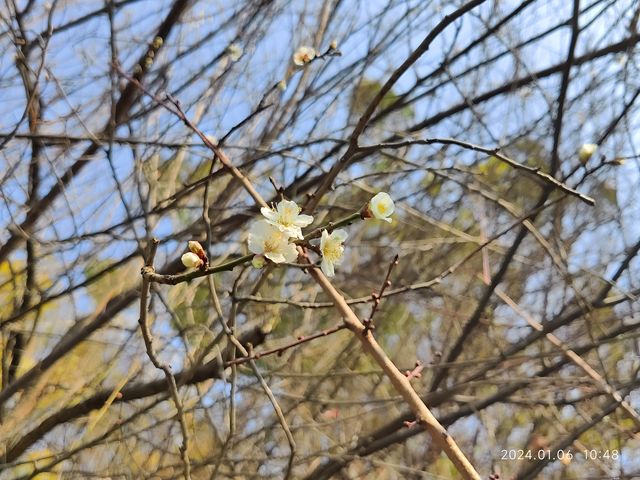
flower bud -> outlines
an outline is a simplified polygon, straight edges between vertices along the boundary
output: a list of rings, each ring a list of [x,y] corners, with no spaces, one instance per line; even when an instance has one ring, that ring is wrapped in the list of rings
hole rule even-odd
[[[583,144],[580,148],[578,153],[579,159],[581,163],[586,164],[587,162],[592,156],[596,151],[598,149],[598,145],[594,144]]]
[[[314,48],[306,46],[300,46],[296,51],[293,56],[293,63],[298,66],[303,66],[308,63],[312,61],[316,56],[316,52]]]
[[[242,47],[234,43],[233,43],[229,45],[227,49],[227,53],[229,57],[232,62],[237,62],[243,54],[244,53]]]
[[[191,252],[195,253],[198,257],[203,258],[201,257],[206,257],[206,253],[201,245],[198,241],[189,241],[188,243],[188,247]]]
[[[189,250],[197,256],[202,261],[202,265],[208,265],[209,261],[208,257],[204,249],[200,243],[196,241],[189,241],[188,246]]]
[[[188,252],[182,255],[181,260],[184,266],[188,268],[199,268],[204,265],[203,261],[199,256],[192,252]]]
[[[257,269],[262,269],[266,264],[266,259],[262,254],[258,254],[253,257],[252,262],[252,266]]]

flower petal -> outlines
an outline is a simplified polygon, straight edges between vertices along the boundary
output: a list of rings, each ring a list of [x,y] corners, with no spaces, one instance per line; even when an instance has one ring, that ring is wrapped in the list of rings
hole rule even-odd
[[[342,243],[345,241],[348,236],[347,232],[343,229],[337,229],[339,230],[334,230],[331,235],[332,239],[333,240]]]
[[[326,244],[329,239],[329,235],[327,231],[326,230],[322,230],[321,234],[320,247],[321,250],[324,250]]]
[[[321,262],[321,269],[326,276],[330,278],[335,276],[335,273],[333,263],[325,259],[324,258]]]
[[[266,207],[262,207],[260,211],[261,211],[262,214],[267,220],[275,222],[277,219],[277,213],[270,208]]]
[[[295,212],[297,214],[299,210],[299,209],[297,205],[294,201],[283,199],[278,203],[276,208],[279,213],[285,213],[289,211]]]
[[[313,216],[301,214],[297,216],[295,223],[295,224],[300,227],[305,227],[312,223],[314,218]]]
[[[266,240],[274,235],[279,235],[278,229],[272,225],[267,220],[261,219],[263,220],[258,220],[251,226],[248,238],[248,245],[251,252],[256,254],[260,254],[264,253]]]
[[[370,200],[369,205],[369,210],[375,218],[385,220],[392,215],[395,209],[394,203],[391,197],[385,192],[379,192]]]
[[[283,254],[286,261],[290,263],[296,261],[298,257],[298,252],[296,246],[293,244],[288,244],[282,251]]]
[[[286,261],[285,257],[282,253],[278,252],[267,252],[263,255],[275,263],[282,263]]]
[[[265,237],[269,235],[274,228],[267,220],[261,219],[253,223],[250,230],[250,233],[259,237]]]
[[[284,233],[290,237],[299,239],[303,239],[304,238],[301,231],[300,227],[294,226],[289,226],[287,227],[279,225],[280,230]]]

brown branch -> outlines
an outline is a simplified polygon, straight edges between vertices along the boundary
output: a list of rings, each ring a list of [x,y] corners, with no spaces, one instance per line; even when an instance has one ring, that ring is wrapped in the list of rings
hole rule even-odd
[[[496,288],[495,293],[500,298],[515,312],[527,321],[528,324],[537,331],[544,333],[545,338],[564,353],[570,361],[578,367],[593,380],[595,384],[615,400],[619,404],[636,426],[636,430],[640,431],[640,416],[636,410],[626,401],[622,397],[605,379],[574,351],[554,334],[544,332],[544,326],[536,320],[500,289]]]
[[[431,116],[410,127],[407,132],[411,133],[419,131],[434,125],[445,119],[468,109],[470,105],[478,105],[498,96],[507,93],[511,93],[515,90],[529,84],[562,72],[565,66],[566,62],[562,62],[536,71],[528,75],[507,82],[500,86],[479,95],[469,100],[468,102],[464,101]],[[626,51],[635,45],[640,41],[640,34],[634,33],[628,37],[600,49],[586,53],[574,59],[573,64],[575,66],[583,65],[595,59],[612,54]],[[399,136],[394,136],[391,141],[399,140]]]
[[[321,272],[316,267],[309,267],[309,273],[331,299],[342,316],[347,328],[352,331],[361,343],[365,352],[371,356],[382,369],[396,390],[403,398],[415,415],[418,423],[427,430],[434,442],[442,448],[463,478],[477,480],[481,478],[444,427],[437,420],[419,396],[413,389],[408,378],[399,371],[374,338],[372,334],[358,318],[342,296]]]
[[[400,148],[413,145],[430,145],[434,144],[453,145],[490,155],[518,170],[522,171],[539,180],[569,195],[576,197],[585,203],[592,206],[596,203],[594,199],[570,187],[551,175],[542,171],[537,167],[531,167],[520,163],[500,153],[501,149],[500,147],[489,148],[476,145],[471,143],[450,138],[432,138],[420,140],[412,140],[380,144],[360,147],[359,152],[368,153],[388,148]]]
[[[553,129],[553,145],[551,155],[550,172],[552,176],[555,175],[559,167],[559,156],[558,154],[560,146],[561,134],[563,127],[563,120],[565,108],[565,102],[570,80],[570,74],[575,58],[575,50],[578,37],[580,33],[579,25],[580,7],[580,0],[574,0],[571,27],[572,30],[567,57],[563,68],[561,84],[557,102],[558,106],[554,120]]]
[[[586,432],[599,423],[607,416],[616,411],[620,404],[617,400],[612,400],[606,404],[596,406],[596,414],[590,419],[576,427],[568,436],[549,448],[549,451],[556,452],[565,450],[569,447],[581,436]],[[538,477],[539,474],[552,459],[546,457],[540,460],[536,459],[531,465],[520,472],[514,479],[517,480],[532,480]]]
[[[39,141],[43,146],[50,146],[69,145],[84,142],[98,142],[105,144],[109,142],[117,144],[154,146],[172,149],[181,149],[187,147],[195,147],[202,146],[201,142],[164,141],[159,138],[155,139],[115,136],[112,138],[96,135],[96,136],[50,133],[17,133],[13,135],[9,132],[1,132],[0,139],[13,138],[23,140]]]
[[[420,44],[410,55],[392,74],[370,103],[365,111],[361,116],[350,138],[350,144],[354,146],[357,145],[358,138],[364,131],[369,120],[384,97],[401,77],[429,48],[434,39],[450,25],[471,10],[485,2],[487,0],[474,0],[465,4],[443,18],[429,33]]]
[[[151,282],[163,284],[174,285],[192,280],[198,278],[225,271],[231,271],[235,267],[250,262],[254,255],[252,254],[242,256],[230,261],[217,265],[208,267],[201,270],[196,270],[180,274],[170,275],[164,275],[156,273],[151,269],[147,268],[143,269],[142,274],[144,278]]]
[[[138,298],[138,294],[134,288],[108,300],[99,305],[94,316],[78,321],[76,325],[69,330],[53,348],[50,353],[0,392],[0,406],[16,393],[29,385],[37,378],[52,367],[55,363],[66,355],[91,334],[113,319],[116,314],[128,306]]]
[[[235,357],[235,350],[241,351],[242,355],[248,358],[248,362],[258,381],[270,402],[287,439],[290,450],[290,454],[286,472],[283,479],[287,480],[291,474],[296,451],[296,444],[292,433],[287,423],[286,419],[278,402],[270,388],[258,369],[253,357],[253,345],[249,344],[247,348],[236,338],[232,328],[235,328],[235,320],[237,304],[233,303],[231,313],[230,326],[225,322],[215,288],[212,275],[207,277],[211,297],[217,314],[218,322],[227,338],[231,344],[232,353],[232,357]],[[236,366],[232,364],[232,369]]]
[[[348,451],[349,453],[361,457],[375,453],[390,446],[401,443],[421,433],[423,429],[413,426],[411,412],[405,412],[372,433],[363,435],[358,445]],[[529,386],[530,382],[525,380],[505,387],[495,393],[477,400],[441,417],[440,422],[444,425],[450,425],[460,419],[478,412],[492,405],[506,400],[513,394]],[[331,478],[346,465],[346,461],[335,459],[315,470],[305,478],[309,480],[323,480]],[[461,380],[454,389],[433,392],[423,397],[431,406],[437,406],[450,399],[453,391],[467,384],[467,380]],[[600,340],[605,341],[619,337],[623,333],[636,330],[640,323],[623,325],[601,336]],[[564,357],[557,362],[536,372],[532,377],[537,378],[542,378],[560,370],[569,360]],[[597,342],[579,346],[573,349],[577,354],[583,354],[599,346],[601,342]],[[410,428],[406,428],[408,423]]]

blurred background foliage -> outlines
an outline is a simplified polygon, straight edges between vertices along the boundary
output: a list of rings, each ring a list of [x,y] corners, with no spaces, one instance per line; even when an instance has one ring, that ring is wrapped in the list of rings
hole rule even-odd
[[[154,267],[159,273],[178,273],[188,240],[201,240],[215,265],[247,253],[247,230],[258,213],[253,201],[194,133],[156,101],[172,94],[198,128],[215,139],[266,200],[278,199],[273,183],[302,206],[345,151],[356,123],[393,73],[441,19],[466,2],[423,1],[228,1],[132,0],[31,2],[10,0],[0,14],[0,347],[2,355],[0,402],[0,478],[177,478],[182,475],[181,428],[161,373],[148,361],[139,329],[140,268],[149,238],[161,239]],[[423,374],[412,383],[484,477],[527,479],[638,478],[640,469],[638,370],[639,274],[638,121],[638,2],[630,0],[577,2],[579,32],[570,69],[566,64],[572,32],[573,4],[559,0],[497,1],[484,1],[437,35],[431,47],[382,98],[358,144],[377,148],[359,151],[342,170],[314,213],[313,228],[355,213],[378,191],[388,191],[397,203],[392,225],[377,220],[353,221],[334,283],[362,320],[371,314],[371,292],[378,292],[395,254],[400,257],[375,318],[375,337],[403,372],[423,362]],[[458,478],[453,465],[413,420],[401,398],[348,331],[344,330],[255,361],[282,409],[297,445],[292,478]],[[206,279],[153,287],[149,318],[157,355],[176,373],[189,433],[191,478],[282,478],[289,458],[289,446],[271,405],[248,363],[221,370],[217,361],[231,358]],[[233,320],[238,338],[256,331],[254,352],[281,347],[339,324],[342,320],[304,270],[296,266],[257,270],[246,265],[214,276],[224,322]],[[473,144],[495,149],[522,165],[536,169],[595,199],[594,207],[489,154],[472,149]],[[599,383],[526,321],[539,322],[598,373]],[[300,45],[313,46],[321,56],[303,68],[293,66],[291,56]],[[539,449],[574,451],[570,462],[536,460]],[[584,163],[576,153],[584,143],[599,143],[599,150]],[[534,451],[533,460],[505,460],[503,450]],[[127,86],[134,73],[155,99]],[[585,460],[582,450],[619,453]],[[465,145],[411,141],[454,138]],[[323,55],[334,38],[342,55]],[[626,411],[610,394],[617,390],[629,403]],[[210,247],[203,210],[211,220]]]

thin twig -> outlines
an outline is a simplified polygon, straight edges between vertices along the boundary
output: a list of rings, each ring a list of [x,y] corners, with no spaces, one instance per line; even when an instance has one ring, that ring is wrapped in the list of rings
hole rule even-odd
[[[359,152],[368,153],[384,149],[395,149],[413,145],[430,145],[434,144],[451,145],[455,145],[462,148],[479,152],[492,156],[516,169],[527,173],[551,186],[579,199],[585,203],[592,206],[596,204],[594,199],[570,187],[551,175],[542,171],[537,167],[531,167],[520,163],[500,153],[501,148],[497,147],[490,148],[451,138],[431,138],[427,139],[410,140],[390,143],[382,143],[375,145],[360,147]]]
[[[248,349],[244,347],[240,341],[236,338],[232,329],[224,320],[221,314],[218,314],[218,320],[224,332],[231,344],[231,348],[235,347],[243,356],[250,358],[249,363],[255,375],[273,407],[277,417],[282,427],[290,447],[290,457],[284,479],[288,479],[291,473],[296,450],[296,445],[294,439],[279,405],[268,385],[260,373],[253,359],[252,345],[248,345]],[[213,290],[211,293],[214,298],[214,304],[217,311],[220,307],[216,296]],[[212,277],[208,277],[210,290],[212,289]],[[236,304],[232,305],[232,315],[235,315]],[[233,351],[232,357],[236,354]]]
[[[420,378],[421,376],[422,371],[424,370],[424,366],[422,362],[418,361],[416,361],[415,367],[411,370],[409,370],[405,371],[405,375],[409,381],[415,378]]]
[[[183,463],[185,480],[191,480],[191,468],[188,454],[189,442],[189,435],[181,400],[180,400],[175,378],[168,365],[160,362],[153,348],[153,339],[149,329],[147,318],[148,301],[150,290],[150,280],[144,275],[144,271],[153,271],[153,262],[157,248],[159,243],[159,239],[153,238],[149,246],[145,266],[142,271],[142,282],[140,302],[140,310],[139,323],[146,349],[147,355],[154,366],[158,369],[164,372],[165,376],[176,410],[182,433],[182,443],[180,447],[181,458]]]
[[[605,379],[574,351],[565,343],[552,333],[544,333],[547,340],[562,351],[566,357],[583,371],[605,392],[618,402],[622,408],[628,415],[635,425],[637,429],[640,429],[640,416],[638,413]],[[495,293],[499,297],[515,312],[527,321],[531,327],[540,332],[544,332],[544,326],[536,320],[523,309],[504,292],[500,288],[496,288]]]
[[[273,393],[259,371],[254,360],[250,360],[249,363],[261,386],[271,403],[289,444],[290,450],[290,454],[286,472],[285,471],[284,480],[288,480],[291,474],[296,451],[296,443],[282,411],[282,410]],[[250,349],[247,356],[252,356],[252,350]]]
[[[126,73],[117,64],[115,67],[121,75],[128,79],[135,86],[167,110],[175,115],[189,128],[196,133],[208,148],[211,149],[221,162],[229,171],[243,186],[249,194],[260,207],[267,207],[268,205],[246,177],[232,164],[230,160],[221,148],[213,143],[186,115],[182,109],[180,102],[169,95],[168,94],[166,99],[170,101],[174,108],[172,108],[164,101],[146,89],[140,81]]]
[[[388,94],[396,83],[419,58],[426,53],[435,39],[450,25],[466,13],[487,0],[472,0],[444,17],[425,37],[419,45],[411,53],[400,66],[396,68],[375,96],[369,103],[365,111],[360,117],[350,136],[347,150],[336,162],[322,180],[321,184],[310,197],[304,209],[308,213],[313,212],[323,196],[327,192],[342,169],[346,167],[358,151],[358,144],[359,138],[366,128],[369,121],[386,94]]]
[[[565,104],[570,81],[570,74],[575,58],[575,51],[578,37],[580,33],[579,23],[580,11],[580,0],[573,0],[573,9],[571,25],[571,37],[566,61],[563,68],[560,89],[557,102],[558,106],[553,123],[553,144],[551,154],[550,169],[551,175],[555,175],[559,168],[559,151],[562,131],[564,126],[563,121],[565,109]]]
[[[342,323],[335,326],[307,336],[300,336],[297,340],[282,346],[260,352],[254,353],[250,356],[246,357],[239,357],[225,362],[225,367],[242,364],[268,356],[275,354],[279,356],[287,350],[291,349],[308,342],[321,338],[326,337],[346,328],[346,324]]]
[[[371,311],[369,317],[362,322],[365,326],[366,330],[373,329],[373,318],[377,310],[380,303],[380,300],[384,294],[386,289],[391,286],[390,276],[394,267],[398,264],[399,256],[400,255],[396,254],[393,260],[390,264],[386,275],[382,285],[378,293],[372,293],[371,297],[373,302]]]

